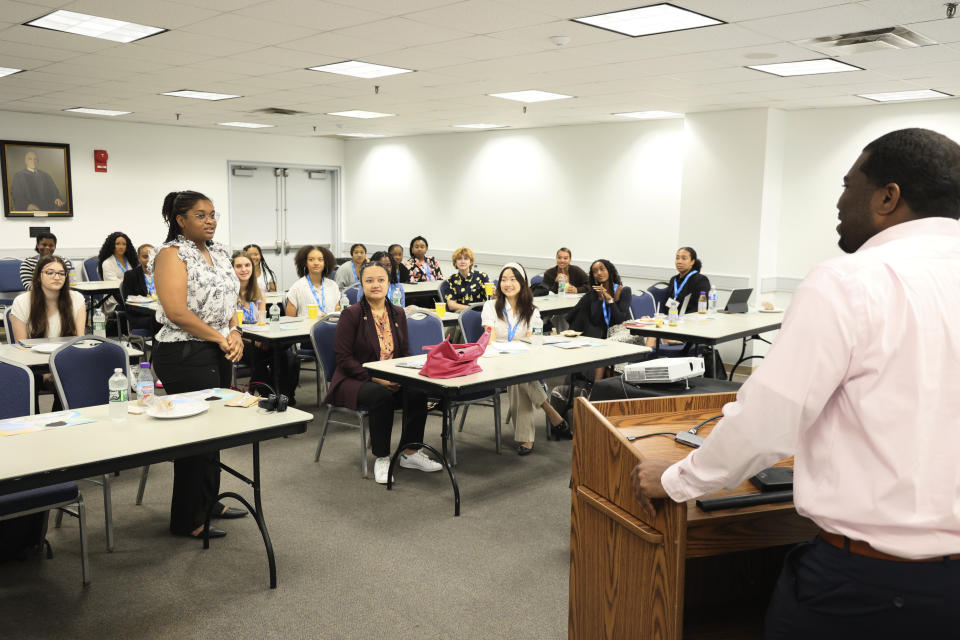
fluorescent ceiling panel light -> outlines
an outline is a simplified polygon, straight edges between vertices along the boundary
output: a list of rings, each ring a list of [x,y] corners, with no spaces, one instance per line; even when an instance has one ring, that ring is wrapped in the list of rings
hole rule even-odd
[[[160,94],[169,96],[196,99],[214,101],[242,97],[237,95],[215,93],[191,90],[179,90],[177,91],[167,92]]]
[[[387,137],[383,134],[367,133],[339,133],[335,135],[344,137],[365,138],[376,138]]]
[[[666,3],[648,6],[572,19],[574,21],[634,37],[642,36],[723,24],[725,22]]]
[[[474,129],[496,129],[507,128],[508,125],[493,124],[483,123],[476,123],[472,124],[467,124],[453,125],[457,128]]]
[[[15,74],[20,72],[24,70],[12,68],[0,67],[0,77],[3,77]]]
[[[66,109],[63,111],[81,113],[92,115],[109,116],[115,116],[126,115],[132,113],[128,111],[111,110],[90,108],[84,108],[74,108]]]
[[[521,102],[531,103],[572,98],[573,96],[536,90],[527,90],[523,91],[489,94],[489,96]]]
[[[864,70],[862,68],[829,58],[759,65],[749,65],[748,68],[784,77],[835,73]]]
[[[80,35],[98,38],[121,43],[128,43],[148,37],[165,31],[167,29],[69,11],[59,10],[24,24],[31,26]]]
[[[682,118],[684,114],[666,111],[650,110],[652,111],[631,112],[615,113],[611,115],[637,119],[657,119],[678,118]]]
[[[328,115],[366,119],[396,116],[395,114],[383,113],[360,110],[349,110],[347,111],[326,113]]]
[[[264,124],[260,123],[240,122],[221,122],[217,125],[228,126],[246,128],[268,128],[273,127],[276,125]]]
[[[934,90],[925,89],[921,90],[913,90],[894,92],[890,92],[867,94],[856,94],[860,97],[879,102],[919,100],[953,97],[953,95]]]
[[[343,62],[313,67],[308,68],[311,70],[368,79],[401,74],[413,72],[413,70],[369,63],[352,60]]]

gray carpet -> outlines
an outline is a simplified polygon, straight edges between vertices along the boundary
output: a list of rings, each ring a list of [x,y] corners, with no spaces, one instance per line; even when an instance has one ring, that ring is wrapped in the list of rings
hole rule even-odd
[[[0,638],[267,638],[557,638],[566,637],[570,506],[569,482],[571,442],[545,440],[541,412],[535,454],[521,459],[512,451],[512,427],[505,424],[504,453],[495,455],[491,408],[473,407],[458,441],[459,466],[455,469],[462,490],[462,516],[453,518],[453,494],[446,474],[399,469],[394,491],[359,476],[359,431],[332,424],[319,464],[312,461],[322,421],[315,419],[304,435],[265,442],[262,447],[265,516],[277,554],[278,589],[269,590],[266,556],[255,522],[250,518],[220,522],[229,535],[204,552],[201,542],[169,536],[167,529],[173,465],[152,466],[143,506],[134,505],[139,471],[125,471],[113,482],[115,552],[105,551],[101,488],[81,482],[88,509],[92,585],[82,589],[76,519],[66,517],[61,530],[49,530],[55,557],[0,563]],[[317,413],[312,374],[305,372],[298,396],[301,409]],[[224,462],[241,471],[250,471],[250,446],[222,452]],[[427,441],[439,447],[440,419],[432,416],[427,423]],[[250,495],[243,484],[224,472],[220,488]]]

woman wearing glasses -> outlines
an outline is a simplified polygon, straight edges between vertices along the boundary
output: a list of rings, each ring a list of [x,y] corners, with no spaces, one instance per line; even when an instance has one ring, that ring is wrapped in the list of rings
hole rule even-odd
[[[161,328],[155,338],[153,365],[168,394],[173,394],[227,386],[231,377],[231,364],[242,357],[243,347],[235,312],[240,286],[232,266],[230,253],[225,246],[213,241],[217,225],[217,214],[209,198],[195,191],[170,192],[163,201],[162,215],[168,226],[168,236],[153,259],[153,269],[159,305],[156,316]],[[213,453],[174,460],[174,483],[171,507],[170,530],[172,534],[197,537],[201,534],[207,511],[219,492],[219,453]],[[218,505],[213,511],[213,517],[232,518],[246,516],[246,511]],[[210,537],[222,537],[227,533],[211,526]]]
[[[77,292],[70,289],[67,280],[69,271],[63,258],[53,255],[46,255],[39,259],[31,281],[31,289],[17,296],[12,305],[11,316],[11,326],[14,340],[18,341],[33,338],[48,338],[84,335],[86,310],[83,296]]]

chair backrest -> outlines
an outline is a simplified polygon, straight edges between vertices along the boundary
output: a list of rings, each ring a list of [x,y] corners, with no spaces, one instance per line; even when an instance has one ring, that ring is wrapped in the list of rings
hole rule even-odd
[[[351,305],[356,304],[359,300],[362,294],[362,288],[360,283],[355,283],[344,290],[344,294],[348,300]]]
[[[440,344],[444,340],[442,320],[433,313],[418,311],[407,315],[407,324],[410,355],[420,355],[427,352],[423,351],[424,346]]]
[[[529,284],[532,287],[543,282],[543,275],[539,274],[532,277]]]
[[[6,307],[4,314],[4,324],[7,343],[11,345],[15,344],[11,323],[12,307]]]
[[[4,258],[0,260],[0,291],[9,292],[24,291],[25,289],[20,278],[19,270],[22,264],[21,260],[13,258]]]
[[[98,271],[98,260],[96,256],[83,260],[83,268],[87,281],[98,281],[102,280]]]
[[[318,369],[317,376],[323,376],[326,381],[330,381],[335,371],[336,361],[334,350],[334,342],[337,324],[321,321],[314,324],[310,332],[310,337],[317,362]]]
[[[481,320],[482,317],[481,310],[474,308],[460,312],[458,320],[461,332],[466,342],[471,343],[477,342],[483,333],[483,328]]]
[[[65,343],[50,355],[50,368],[59,397],[65,409],[73,409],[97,405],[106,404],[109,398],[108,380],[112,375],[115,368],[121,368],[129,378],[129,359],[125,348],[117,342],[94,336],[82,336]]]
[[[33,374],[27,366],[0,357],[0,419],[4,419],[30,415],[34,414],[34,379]]]
[[[648,291],[641,291],[631,297],[631,311],[634,319],[638,319],[644,316],[652,317],[656,314],[657,304],[653,295]]]
[[[442,280],[438,288],[438,293],[440,300],[445,302],[451,294],[449,283],[445,280]]]
[[[669,285],[665,282],[657,282],[646,289],[653,297],[656,303],[656,313],[665,313],[664,306],[669,296]]]

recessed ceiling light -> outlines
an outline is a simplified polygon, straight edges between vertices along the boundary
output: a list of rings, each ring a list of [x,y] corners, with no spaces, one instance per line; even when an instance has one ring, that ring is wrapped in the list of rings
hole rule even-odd
[[[80,35],[98,38],[121,43],[128,43],[164,32],[167,29],[69,11],[59,10],[24,24],[31,26]]]
[[[414,70],[369,63],[352,60],[343,62],[313,67],[308,68],[311,70],[325,72],[362,78],[374,78],[409,73]]]
[[[15,74],[23,71],[22,69],[8,68],[4,67],[0,67],[0,77],[3,77]]]
[[[615,113],[611,115],[639,119],[656,119],[679,118],[685,117],[682,115],[684,114],[666,111],[650,110],[652,111],[631,112]]]
[[[950,94],[930,89],[924,89],[922,90],[913,90],[894,92],[890,92],[867,94],[856,94],[860,97],[879,102],[933,99],[949,97],[954,97]]]
[[[115,116],[126,115],[132,113],[128,111],[111,110],[90,108],[84,108],[76,108],[64,109],[64,111],[81,113],[93,115],[108,116]]]
[[[273,127],[276,125],[258,123],[242,122],[221,122],[217,125],[228,126],[246,128],[268,128]]]
[[[473,124],[469,124],[453,125],[457,128],[476,129],[496,129],[507,128],[508,125],[493,124],[481,123],[475,123]]]
[[[648,6],[572,19],[574,21],[634,37],[696,28],[721,24],[725,22],[666,3]]]
[[[395,114],[383,113],[361,110],[347,110],[349,111],[333,112],[327,113],[327,115],[339,116],[346,117],[366,119],[386,117],[395,116]]]
[[[863,70],[862,68],[829,58],[793,62],[777,63],[763,65],[748,65],[748,68],[777,75],[782,77],[836,73],[843,72]]]
[[[214,101],[242,97],[238,95],[223,94],[212,92],[207,92],[191,90],[179,90],[177,91],[167,92],[160,94],[163,95],[186,98]]]
[[[335,135],[344,137],[365,138],[376,138],[387,137],[383,134],[367,133],[339,133]]]
[[[527,90],[522,91],[488,94],[488,96],[529,103],[565,99],[572,98],[573,96],[536,90]]]

